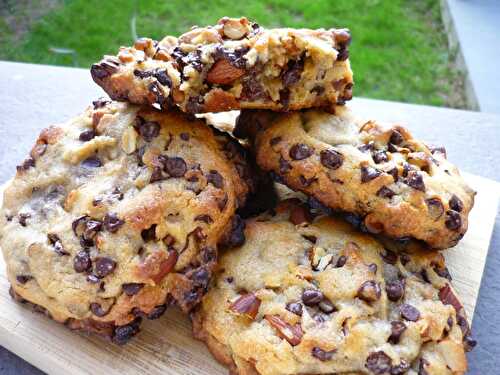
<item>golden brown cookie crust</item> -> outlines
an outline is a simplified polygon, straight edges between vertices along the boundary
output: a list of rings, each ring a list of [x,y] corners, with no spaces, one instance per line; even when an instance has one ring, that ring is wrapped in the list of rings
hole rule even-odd
[[[473,206],[475,193],[460,175],[458,169],[447,160],[444,149],[431,149],[422,142],[414,138],[408,130],[400,125],[384,126],[374,121],[359,123],[346,107],[337,107],[336,115],[313,110],[298,113],[278,114],[263,111],[259,112],[244,111],[240,116],[235,131],[236,136],[248,136],[253,139],[257,163],[263,169],[272,172],[277,181],[313,197],[323,205],[335,210],[341,210],[357,215],[366,230],[396,238],[416,238],[437,249],[453,247],[463,236],[467,229],[469,212]]]
[[[442,255],[438,252],[420,251],[413,254],[397,254],[386,249],[371,237],[356,231],[348,224],[340,220],[324,216],[314,218],[299,202],[292,200],[279,205],[274,215],[267,214],[246,222],[246,244],[222,255],[219,265],[219,272],[214,280],[214,285],[193,315],[193,330],[195,337],[205,341],[216,358],[231,369],[231,374],[329,374],[333,373],[366,374],[398,374],[423,372],[435,374],[464,374],[467,367],[465,352],[469,347],[469,330],[463,307],[452,289]]]
[[[117,56],[106,56],[91,68],[92,78],[115,100],[127,100],[132,103],[154,105],[165,109],[177,103],[184,112],[194,113],[217,112],[243,108],[260,109],[271,109],[277,111],[296,110],[313,107],[320,107],[330,110],[352,98],[353,77],[348,58],[348,47],[351,37],[348,29],[266,29],[243,18],[238,19],[222,18],[216,25],[195,28],[177,38],[169,36],[159,42],[146,38],[139,39],[132,47],[122,47]]]
[[[42,131],[28,159],[19,166],[15,177],[6,188],[0,218],[0,244],[6,261],[8,278],[16,295],[46,310],[51,317],[72,327],[105,332],[118,343],[126,342],[126,333],[137,333],[139,317],[158,318],[168,305],[175,302],[185,311],[191,309],[206,291],[217,257],[217,246],[222,240],[231,246],[244,240],[241,223],[235,212],[254,188],[251,174],[240,145],[227,136],[208,127],[204,121],[191,118],[178,111],[164,113],[127,104],[100,100],[79,117]]]

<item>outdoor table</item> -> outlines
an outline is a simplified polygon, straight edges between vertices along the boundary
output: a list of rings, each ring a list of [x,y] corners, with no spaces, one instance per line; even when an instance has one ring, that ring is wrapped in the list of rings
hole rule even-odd
[[[14,175],[16,166],[26,157],[40,130],[52,124],[62,123],[80,113],[97,98],[106,94],[93,82],[87,69],[79,69],[5,62],[0,62],[0,184],[5,182]],[[449,159],[463,171],[500,181],[500,116],[491,114],[357,98],[348,104],[359,114],[383,121],[397,122],[407,126],[415,136],[433,145],[445,145]],[[478,339],[478,346],[468,355],[470,374],[498,374],[500,366],[500,271],[500,215],[497,215],[493,237],[491,242],[473,322],[473,338]],[[40,371],[0,346],[0,374],[40,374]]]

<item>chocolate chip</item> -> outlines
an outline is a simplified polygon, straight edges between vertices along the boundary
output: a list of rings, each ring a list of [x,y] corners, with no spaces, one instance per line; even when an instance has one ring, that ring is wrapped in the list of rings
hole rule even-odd
[[[396,264],[396,263],[398,259],[398,255],[394,252],[390,250],[386,249],[384,249],[384,251],[380,254],[382,258],[384,261],[385,262],[392,265]]]
[[[223,178],[218,171],[214,170],[210,170],[208,174],[206,175],[207,181],[208,183],[212,183],[216,188],[222,189],[223,187]]]
[[[250,74],[243,79],[242,86],[242,91],[241,98],[244,99],[251,100],[264,99],[268,96],[263,86],[259,82],[256,78],[255,74]]]
[[[206,223],[209,224],[213,223],[213,220],[210,215],[204,214],[200,214],[193,219],[196,221],[201,221]]]
[[[349,54],[348,50],[343,48],[338,51],[337,60],[340,61],[344,61],[348,59],[349,58]]]
[[[274,146],[280,142],[281,142],[282,138],[278,136],[279,137],[276,137],[272,138],[269,142],[270,146]]]
[[[95,273],[97,277],[102,278],[106,277],[108,275],[114,271],[116,267],[116,263],[115,261],[108,257],[98,257],[95,261]]]
[[[343,255],[339,257],[335,265],[336,268],[340,268],[344,266],[346,264],[347,258],[347,257]]]
[[[172,82],[166,70],[157,70],[154,74],[154,76],[158,81],[161,84],[170,88],[172,87]]]
[[[321,164],[325,167],[329,169],[335,170],[339,168],[343,163],[344,158],[343,155],[338,152],[334,150],[322,150],[320,153],[320,158]]]
[[[97,317],[102,317],[108,314],[109,312],[109,310],[104,310],[100,304],[98,303],[91,303],[90,305],[90,309],[94,315],[99,316]]]
[[[95,220],[92,219],[85,222],[85,228],[83,232],[83,238],[87,240],[93,240],[98,232],[102,229],[102,222]]]
[[[203,99],[200,95],[195,97],[190,97],[186,105],[186,111],[189,113],[193,114],[203,112],[204,104]]]
[[[378,164],[381,163],[386,162],[388,161],[388,157],[386,152],[384,151],[379,151],[375,153],[374,152],[373,158],[374,162]]]
[[[27,213],[20,213],[18,216],[18,220],[20,225],[24,227],[28,226],[27,225],[27,219],[32,217],[31,216],[31,215]]]
[[[313,154],[313,149],[306,145],[301,143],[299,143],[292,146],[289,151],[289,156],[294,160],[301,160],[305,159],[309,157]]]
[[[463,207],[463,202],[454,194],[449,201],[449,207],[453,210],[457,212],[462,212],[464,205]]]
[[[161,305],[154,307],[152,311],[148,313],[147,318],[150,320],[155,320],[159,318],[164,314],[167,309],[167,305],[165,304],[163,305]]]
[[[103,98],[100,98],[92,102],[94,110],[97,109],[101,108],[105,106],[110,103],[111,103],[111,101],[107,99]]]
[[[97,64],[93,64],[91,67],[91,75],[94,81],[99,81],[105,78],[118,71],[118,64],[116,62],[108,60],[104,60]]]
[[[421,358],[419,364],[418,375],[428,375],[430,374],[426,371],[425,367],[429,366],[429,365],[428,361],[423,358]]]
[[[362,166],[361,169],[361,181],[362,183],[366,183],[376,178],[381,175],[380,171],[370,166]]]
[[[122,288],[125,294],[129,296],[132,296],[137,294],[144,286],[144,284],[140,283],[125,283],[127,284],[122,284]]]
[[[95,137],[96,135],[95,131],[91,129],[90,130],[82,131],[84,132],[80,133],[79,138],[80,141],[85,142],[89,141]]]
[[[167,173],[172,177],[177,178],[183,177],[187,171],[187,167],[186,163],[183,158],[177,157],[168,157],[164,163],[164,168]]]
[[[80,273],[84,272],[88,270],[92,267],[92,264],[89,253],[85,251],[79,251],[75,256],[73,262],[73,267],[76,272]]]
[[[281,156],[280,155],[279,164],[279,170],[280,174],[285,174],[292,169],[292,167],[290,163],[285,159]]]
[[[386,284],[386,290],[388,299],[394,302],[398,301],[399,300],[403,297],[404,293],[404,282],[400,280],[393,280],[395,281],[391,281]]]
[[[391,334],[388,339],[389,342],[393,344],[398,344],[401,336],[402,334],[406,329],[407,328],[405,323],[401,321],[392,321],[391,324]]]
[[[385,186],[383,186],[377,191],[376,195],[380,197],[385,198],[391,199],[396,193],[392,190],[389,188]]]
[[[182,133],[180,133],[180,138],[184,141],[188,141],[190,139],[190,135],[188,133],[184,132]]]
[[[379,284],[373,280],[368,280],[363,283],[360,287],[357,292],[357,297],[362,300],[369,303],[377,301],[381,296],[381,290]]]
[[[86,169],[90,169],[97,168],[102,166],[102,163],[101,161],[98,157],[94,156],[93,156],[86,159],[81,162],[81,166]]]
[[[408,171],[408,175],[404,182],[411,187],[415,189],[420,191],[425,192],[425,186],[422,175],[420,172],[411,170],[413,171]]]
[[[225,194],[221,199],[217,199],[217,204],[220,211],[223,211],[227,205],[228,197],[227,193],[225,193]]]
[[[86,280],[91,283],[94,284],[100,283],[101,281],[98,277],[93,274],[89,274],[89,276],[88,274]]]
[[[19,171],[19,172],[27,170],[32,167],[35,167],[35,161],[32,157],[28,158],[20,165],[16,167],[17,171]]]
[[[281,77],[283,85],[285,88],[290,86],[296,83],[300,80],[301,75],[304,68],[304,60],[305,59],[301,58],[297,60],[290,60],[288,61],[286,70],[282,73],[282,77]]]
[[[50,233],[47,236],[50,243],[53,246],[54,250],[58,255],[63,256],[69,255],[69,254],[64,248],[60,239],[56,234]]]
[[[395,183],[396,182],[398,181],[398,171],[397,167],[395,167],[386,172],[387,173],[393,177]]]
[[[323,300],[323,295],[321,291],[313,289],[307,289],[303,291],[302,298],[303,303],[307,306],[312,306],[316,305]]]
[[[462,220],[460,214],[455,211],[451,210],[446,212],[446,217],[445,224],[448,229],[451,230],[455,231],[460,229],[462,225]]]
[[[410,363],[407,362],[403,359],[401,359],[400,363],[397,365],[392,366],[390,373],[392,375],[402,375],[407,373],[407,372],[410,368]]]
[[[154,182],[163,180],[165,179],[162,174],[162,169],[159,167],[154,167],[150,178],[150,183],[154,183]]]
[[[160,125],[158,122],[152,121],[145,121],[139,125],[139,134],[143,137],[146,142],[150,142],[159,135],[160,131]]]
[[[390,371],[392,365],[392,361],[390,357],[382,351],[377,351],[370,354],[367,358],[365,366],[366,368],[375,374],[380,375],[387,373]]]
[[[301,303],[299,302],[291,302],[286,305],[286,309],[296,315],[301,316],[302,316],[303,312],[303,307]]]
[[[244,231],[245,227],[245,221],[241,219],[240,215],[235,215],[232,220],[230,225],[231,225],[229,230],[224,237],[222,241],[225,246],[232,247],[238,247],[243,245],[245,241],[245,235]]]
[[[444,212],[444,207],[440,199],[438,198],[430,198],[425,201],[428,209],[429,214],[432,218],[436,220],[442,216]]]
[[[316,236],[308,235],[302,235],[303,239],[304,238],[308,241],[312,243],[316,243],[317,242],[317,238]]]
[[[140,316],[134,320],[134,321],[127,325],[121,326],[115,328],[113,338],[113,342],[119,345],[124,345],[134,336],[139,332],[139,327],[141,320]]]
[[[400,132],[396,130],[393,130],[391,135],[389,141],[391,144],[397,145],[401,144],[404,140],[404,139]]]
[[[112,212],[105,214],[104,221],[104,225],[107,231],[113,233],[117,232],[120,227],[125,223],[123,220],[119,219],[116,213],[110,213]]]
[[[319,302],[318,306],[320,310],[327,314],[329,314],[337,310],[336,309],[336,308],[331,301],[325,298],[322,298],[324,299],[320,302]]]
[[[432,154],[438,153],[443,155],[446,160],[447,156],[446,149],[444,147],[440,146],[435,146],[437,147],[430,146],[429,149],[430,150]]]
[[[374,149],[375,147],[375,145],[373,141],[371,141],[365,144],[361,144],[363,145],[358,146],[358,150],[362,152],[370,151]]]
[[[407,320],[410,321],[417,321],[420,317],[420,313],[416,308],[411,305],[407,304],[402,304],[400,307],[400,312],[402,317]]]
[[[33,279],[33,276],[27,275],[17,275],[16,277],[16,281],[21,284],[25,284],[29,281]]]
[[[434,270],[438,276],[448,279],[450,281],[452,281],[452,277],[447,267],[441,268],[437,267],[434,267]]]
[[[318,347],[313,347],[312,352],[312,356],[320,360],[321,361],[328,361],[332,359],[333,355],[337,350],[335,349],[330,351],[326,351]]]

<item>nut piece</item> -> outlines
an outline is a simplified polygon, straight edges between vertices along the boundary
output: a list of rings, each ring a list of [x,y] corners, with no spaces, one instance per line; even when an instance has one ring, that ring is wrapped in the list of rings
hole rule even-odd
[[[125,153],[129,154],[133,153],[136,149],[137,143],[137,133],[134,128],[130,126],[130,127],[125,130],[122,135],[121,144],[122,149]]]
[[[249,23],[246,18],[234,19],[228,18],[224,18],[219,21],[219,23],[223,24],[223,31],[225,36],[231,39],[236,40],[242,39],[248,32],[250,28],[249,27]]]
[[[247,293],[249,294],[242,295],[230,305],[229,309],[234,312],[240,314],[246,315],[248,317],[253,320],[256,316],[258,312],[261,302],[253,293]]]
[[[264,317],[269,323],[273,328],[277,330],[277,335],[281,338],[286,340],[293,346],[298,345],[301,341],[303,333],[300,323],[293,326],[286,322],[278,315],[265,315]]]
[[[212,67],[208,73],[206,78],[207,82],[214,84],[219,84],[223,85],[231,83],[245,74],[245,70],[234,67],[229,61],[225,59],[221,59],[216,62]]]

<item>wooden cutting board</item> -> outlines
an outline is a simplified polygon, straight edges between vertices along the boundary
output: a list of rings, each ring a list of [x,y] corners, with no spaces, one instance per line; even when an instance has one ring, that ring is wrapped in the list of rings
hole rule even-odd
[[[124,347],[119,347],[97,337],[75,333],[39,314],[33,312],[14,302],[8,294],[9,284],[5,275],[5,264],[0,256],[0,344],[47,373],[54,374],[108,374],[209,374],[213,375],[228,374],[226,370],[215,361],[202,343],[191,338],[191,327],[188,319],[175,309],[168,311],[161,319],[154,321],[145,321],[140,334]],[[473,315],[497,211],[500,193],[500,184],[477,176],[465,175],[471,186],[478,192],[475,206],[471,213],[468,232],[459,245],[445,253],[449,268],[454,280],[454,285],[461,298],[469,317]]]

